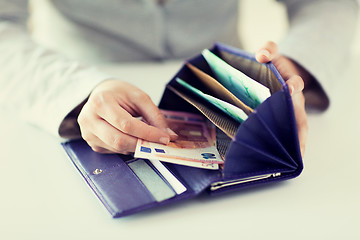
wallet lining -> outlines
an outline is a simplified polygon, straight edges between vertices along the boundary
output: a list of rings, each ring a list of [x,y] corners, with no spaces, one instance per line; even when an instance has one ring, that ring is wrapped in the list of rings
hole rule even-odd
[[[272,94],[282,89],[282,86],[278,80],[273,72],[265,65],[246,58],[229,53],[225,51],[219,50],[219,57],[233,67],[242,72],[249,77],[258,82],[269,88],[270,92]]]

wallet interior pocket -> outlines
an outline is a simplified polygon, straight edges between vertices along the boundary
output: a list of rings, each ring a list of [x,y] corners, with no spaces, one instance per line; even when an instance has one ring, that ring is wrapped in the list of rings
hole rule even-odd
[[[219,83],[216,79],[212,77],[208,74],[202,71],[191,64],[187,63],[186,65],[192,72],[197,78],[198,80],[201,84],[201,89],[205,89],[205,92],[213,96],[237,107],[244,111],[247,115],[250,115],[253,111],[254,110],[245,104],[235,96],[229,90]]]
[[[200,55],[188,61],[167,86],[159,107],[170,110],[187,111],[197,113],[201,113],[217,126],[217,147],[219,152],[225,159],[224,167],[220,171],[223,179],[238,179],[247,178],[244,182],[238,181],[246,184],[267,177],[285,178],[299,174],[302,168],[298,150],[296,128],[291,124],[294,120],[291,101],[288,95],[285,83],[272,64],[260,64],[251,56],[223,45],[217,45],[210,51],[233,67],[269,89],[271,96],[252,111],[247,111],[249,118],[240,124],[218,110],[177,83],[176,78],[180,78],[203,92],[217,97],[235,105],[238,100],[233,100],[231,95],[224,91],[220,85],[212,82],[218,78],[203,56]]]
[[[211,105],[207,104],[207,102],[193,94],[185,89],[181,89],[181,86],[175,87],[169,85],[166,87],[176,95],[197,109],[208,119],[216,126],[224,132],[229,138],[234,138],[237,130],[240,124],[240,123],[235,120],[229,116],[225,114],[217,108]]]

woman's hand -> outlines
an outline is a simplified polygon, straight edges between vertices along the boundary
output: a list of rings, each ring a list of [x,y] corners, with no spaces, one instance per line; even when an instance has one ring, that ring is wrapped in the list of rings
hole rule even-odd
[[[257,61],[261,63],[265,63],[271,61],[275,65],[277,69],[288,85],[293,102],[298,131],[301,153],[303,157],[305,148],[308,131],[308,127],[307,116],[305,109],[305,99],[303,93],[304,86],[309,84],[311,77],[309,73],[299,65],[290,59],[278,54],[278,50],[277,45],[273,42],[270,41],[265,44],[265,46],[256,52],[256,57]]]
[[[91,93],[88,100],[82,109],[78,117],[78,122],[80,127],[82,138],[91,146],[94,151],[102,153],[116,153],[127,154],[134,152],[138,138],[157,143],[167,144],[177,136],[174,132],[169,129],[163,115],[147,94],[134,86],[128,83],[117,80],[106,80],[98,85]],[[137,118],[141,116],[148,123],[146,123]]]

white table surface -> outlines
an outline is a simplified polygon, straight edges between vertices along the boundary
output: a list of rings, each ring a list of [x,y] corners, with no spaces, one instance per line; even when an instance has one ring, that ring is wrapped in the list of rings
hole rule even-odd
[[[353,70],[339,80],[339,88],[330,109],[324,114],[309,116],[310,129],[305,160],[305,169],[298,178],[277,184],[249,189],[213,198],[203,196],[180,203],[155,209],[124,218],[113,219],[87,185],[77,170],[65,154],[57,139],[4,113],[1,113],[0,124],[1,139],[0,164],[0,239],[126,239],[195,239],[194,236],[206,239],[360,239],[360,192],[359,121],[360,117],[358,95],[360,84],[359,71],[354,63]],[[163,86],[179,68],[182,63],[176,62],[159,64],[139,64],[119,67],[115,65],[101,67],[106,71],[114,73],[121,78],[131,81],[149,93],[156,103],[163,91]]]

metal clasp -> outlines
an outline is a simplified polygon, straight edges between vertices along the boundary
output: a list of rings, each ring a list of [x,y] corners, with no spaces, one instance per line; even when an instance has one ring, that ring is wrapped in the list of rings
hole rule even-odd
[[[102,171],[101,169],[95,169],[93,172],[93,174],[97,175],[103,172]]]

